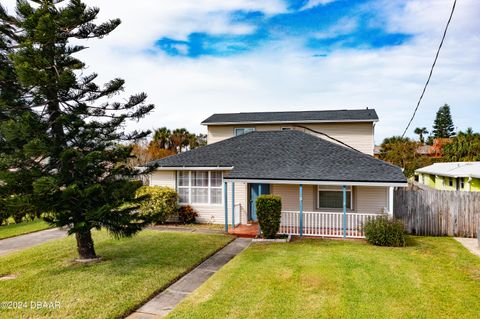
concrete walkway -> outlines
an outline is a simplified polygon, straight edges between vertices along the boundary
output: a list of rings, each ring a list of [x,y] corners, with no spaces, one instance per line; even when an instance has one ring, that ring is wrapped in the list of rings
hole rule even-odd
[[[480,250],[479,243],[477,238],[467,238],[455,237],[453,238],[459,242],[471,252],[476,255],[480,257]]]
[[[0,256],[5,255],[9,253],[27,248],[40,244],[67,236],[67,232],[58,228],[54,228],[18,236],[0,240]]]
[[[128,319],[144,319],[161,318],[171,312],[173,308],[202,284],[211,276],[240,252],[250,245],[252,239],[246,238],[237,238],[232,242],[173,284],[141,307],[135,312],[128,317]]]

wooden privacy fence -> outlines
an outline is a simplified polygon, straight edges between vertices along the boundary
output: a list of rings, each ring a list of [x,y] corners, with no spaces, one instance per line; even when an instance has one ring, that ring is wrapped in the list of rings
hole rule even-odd
[[[478,229],[480,225],[480,192],[448,191],[431,189],[410,185],[409,187],[396,189],[394,195],[394,216],[404,222],[407,231],[412,234],[423,235],[441,236],[443,235],[465,237],[476,237]]]

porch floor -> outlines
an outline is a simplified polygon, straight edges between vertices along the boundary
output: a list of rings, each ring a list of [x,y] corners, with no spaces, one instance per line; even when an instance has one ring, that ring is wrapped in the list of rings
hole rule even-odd
[[[228,232],[239,237],[246,238],[255,238],[257,235],[259,231],[259,226],[256,222],[251,224],[243,224],[239,225],[234,228],[229,227],[229,228]]]

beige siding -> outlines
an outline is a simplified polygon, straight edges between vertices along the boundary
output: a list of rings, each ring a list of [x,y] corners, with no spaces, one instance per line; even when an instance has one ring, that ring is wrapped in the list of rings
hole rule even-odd
[[[372,122],[358,122],[356,123],[335,123],[301,124],[303,126],[322,132],[351,146],[367,154],[373,155],[374,143],[374,127]],[[208,144],[214,143],[234,136],[234,132],[235,128],[252,127],[258,131],[275,130],[279,130],[285,127],[292,128],[316,135],[320,137],[325,138],[323,135],[319,135],[312,132],[292,125],[273,124],[271,125],[263,124],[261,125],[212,125],[208,126],[208,133],[207,138]]]
[[[357,186],[353,188],[353,211],[361,213],[383,213],[384,208],[388,208],[388,187],[371,187]],[[280,196],[282,199],[282,209],[289,211],[299,211],[299,185],[282,185],[276,184],[271,186],[271,193]],[[320,211],[317,208],[317,186],[313,185],[303,185],[303,207],[304,211]]]
[[[286,185],[276,184],[271,186],[271,193],[280,196],[282,199],[282,209],[288,211],[299,211],[299,185]],[[314,190],[317,187],[313,185],[303,185],[303,207],[304,211],[313,211],[315,206],[314,194]]]
[[[176,171],[155,171],[151,173],[150,184],[150,186],[164,186],[169,187],[175,189],[176,187]]]
[[[384,212],[385,207],[388,211],[388,187],[355,187],[355,211],[362,213],[380,213]]]

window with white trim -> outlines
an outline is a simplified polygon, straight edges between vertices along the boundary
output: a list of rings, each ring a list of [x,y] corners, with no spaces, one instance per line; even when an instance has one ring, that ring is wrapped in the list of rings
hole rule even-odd
[[[343,209],[343,192],[342,187],[332,186],[325,186],[321,185],[323,186],[318,186],[317,197],[317,208],[322,209]],[[348,210],[352,208],[352,189],[350,185],[346,189],[347,200],[346,204]]]
[[[255,128],[235,128],[235,131],[234,129],[235,136],[237,136],[241,135],[255,131]]]
[[[177,171],[177,189],[180,199],[180,204],[222,204],[222,185],[223,175],[222,171]]]

